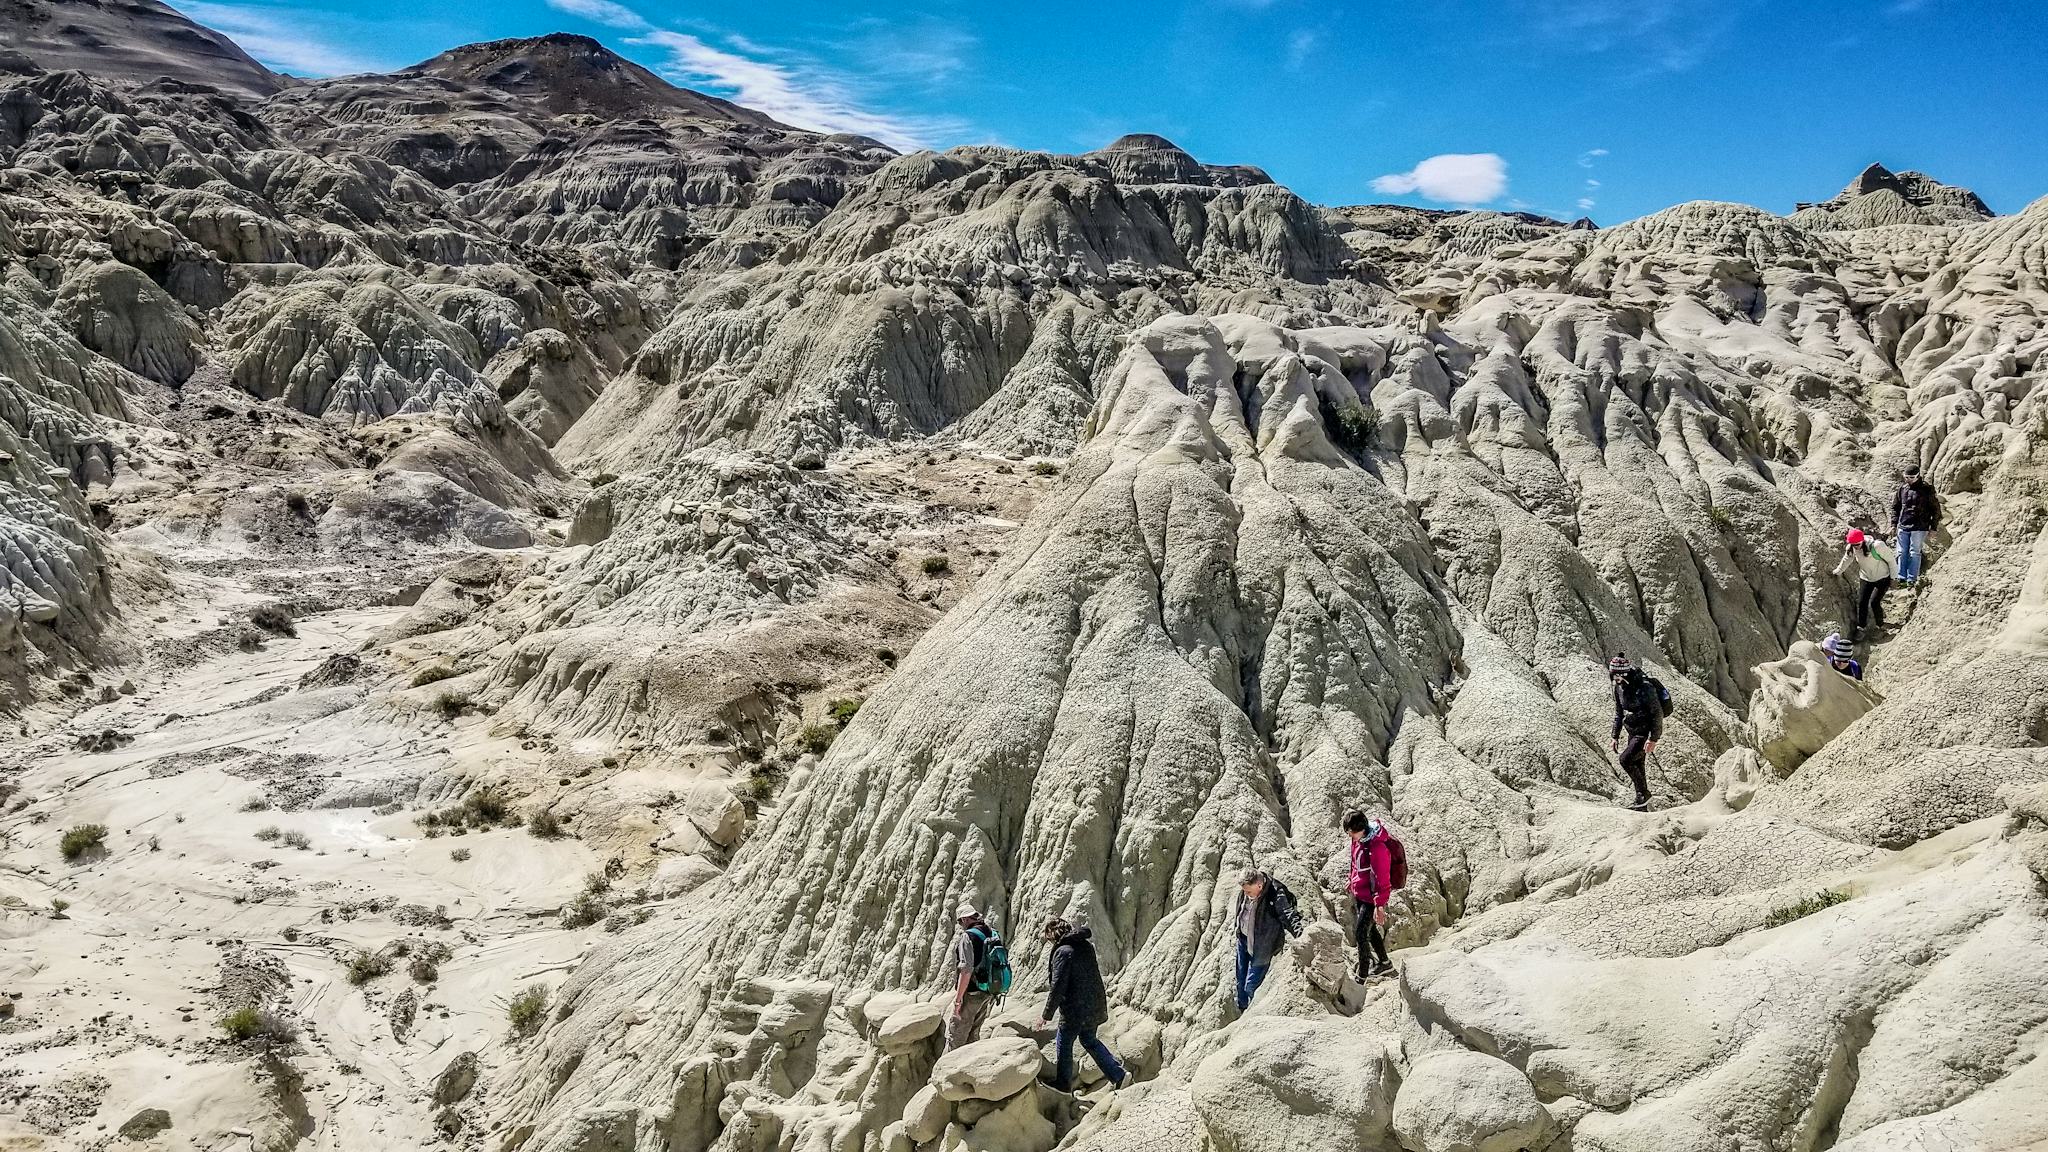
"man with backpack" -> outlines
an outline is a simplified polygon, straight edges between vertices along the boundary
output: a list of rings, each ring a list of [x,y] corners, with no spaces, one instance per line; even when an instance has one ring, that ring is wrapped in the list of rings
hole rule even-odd
[[[1354,901],[1354,927],[1358,953],[1357,976],[1360,984],[1393,973],[1382,930],[1387,922],[1387,906],[1392,892],[1406,884],[1405,850],[1380,821],[1368,818],[1363,812],[1354,810],[1346,814],[1342,826],[1350,838],[1349,891]]]
[[[1923,479],[1918,465],[1909,465],[1904,472],[1905,481],[1895,494],[1892,513],[1897,550],[1897,577],[1905,585],[1914,585],[1923,569],[1925,540],[1938,527],[1941,516],[1940,502],[1934,488]]]
[[[1610,747],[1618,753],[1621,766],[1634,787],[1634,799],[1627,807],[1633,811],[1647,811],[1650,799],[1644,763],[1662,735],[1663,719],[1671,710],[1670,695],[1661,683],[1637,667],[1625,655],[1617,653],[1607,664],[1614,695],[1614,714]]]
[[[1096,1037],[1096,1029],[1108,1019],[1107,995],[1088,927],[1077,928],[1061,917],[1050,917],[1043,926],[1043,938],[1052,946],[1048,955],[1049,977],[1048,997],[1039,1023],[1040,1031],[1050,1026],[1056,1015],[1059,1022],[1054,1038],[1055,1058],[1054,1088],[1071,1092],[1075,1072],[1073,1050],[1076,1039],[1086,1049],[1113,1088],[1121,1088],[1126,1072],[1109,1048]]]
[[[960,930],[951,949],[956,969],[955,995],[946,1023],[944,1048],[949,1051],[975,1041],[993,1002],[1009,989],[1010,975],[1006,944],[972,904],[963,904],[958,908],[957,919]]]
[[[1247,868],[1239,875],[1239,893],[1233,908],[1236,948],[1236,1005],[1241,1012],[1246,1008],[1266,976],[1273,959],[1280,950],[1282,931],[1299,938],[1303,930],[1302,919],[1291,891],[1276,878],[1259,868]]]

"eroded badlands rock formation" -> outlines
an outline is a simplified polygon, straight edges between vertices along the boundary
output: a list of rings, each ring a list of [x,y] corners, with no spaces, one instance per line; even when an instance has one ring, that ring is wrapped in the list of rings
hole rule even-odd
[[[537,1152],[1201,1148],[1216,1151],[2022,1148],[2048,1139],[2048,752],[2047,200],[1999,217],[1968,191],[1873,166],[1839,196],[1791,214],[1696,202],[1604,229],[1524,215],[1309,205],[1253,166],[1207,164],[1148,134],[1075,157],[982,146],[900,155],[869,139],[808,133],[666,82],[580,36],[474,44],[394,74],[288,83],[150,0],[108,1],[68,24],[31,1],[0,46],[0,695],[12,735],[1,759],[0,1144],[349,1149],[430,1144]],[[1947,504],[1927,579],[1890,594],[1891,629],[1864,637],[1861,685],[1830,670],[1812,643],[1848,625],[1853,588],[1832,574],[1845,529],[1887,530],[1890,492],[1911,463]],[[1087,1064],[1078,1094],[1042,1082],[1043,917],[1087,922],[1111,983],[1110,1040],[1137,1080],[1112,1096]],[[1389,926],[1400,976],[1365,988],[1352,979],[1338,820],[1352,806],[1387,814],[1414,864]],[[951,909],[984,906],[1013,941],[1019,985],[977,1045],[940,1056]],[[1231,999],[1234,876],[1255,863],[1301,894],[1309,925],[1245,1013]],[[1639,658],[1674,694],[1646,814],[1621,810],[1604,659]]]

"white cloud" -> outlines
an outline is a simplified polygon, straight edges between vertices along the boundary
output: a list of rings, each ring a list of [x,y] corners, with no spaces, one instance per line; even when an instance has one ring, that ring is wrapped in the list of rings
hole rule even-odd
[[[1289,35],[1286,57],[1286,67],[1292,71],[1299,71],[1305,68],[1322,46],[1324,37],[1321,29],[1300,29]]]
[[[1594,148],[1581,153],[1577,162],[1582,168],[1591,168],[1596,160],[1610,154],[1606,148]]]
[[[1595,205],[1595,200],[1589,197],[1582,197],[1577,200],[1577,208],[1583,212],[1591,210]]]
[[[279,71],[307,77],[325,77],[375,71],[379,64],[343,48],[322,43],[312,31],[313,26],[282,10],[189,0],[181,0],[176,9],[202,24],[227,35],[259,62]]]
[[[632,30],[643,30],[650,27],[647,21],[636,12],[612,0],[544,0],[549,7],[564,13],[616,28]]]
[[[783,63],[717,48],[691,34],[652,28],[630,43],[662,48],[669,54],[669,61],[655,69],[673,82],[706,89],[795,127],[824,132],[846,132],[870,136],[902,151],[921,147],[929,135],[945,127],[858,108],[837,80],[817,69],[801,74]]]
[[[1584,181],[1586,189],[1596,189],[1602,186],[1599,180],[1590,178]]]
[[[1479,204],[1497,199],[1507,191],[1507,162],[1495,153],[1478,154],[1447,154],[1430,157],[1408,172],[1384,175],[1372,180],[1374,190],[1388,194],[1417,194],[1432,201],[1468,205]]]

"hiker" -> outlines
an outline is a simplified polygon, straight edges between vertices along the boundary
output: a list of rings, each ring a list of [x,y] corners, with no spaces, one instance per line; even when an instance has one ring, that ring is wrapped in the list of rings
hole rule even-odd
[[[1240,891],[1234,907],[1236,950],[1236,1004],[1241,1012],[1248,1006],[1280,948],[1282,930],[1298,938],[1304,929],[1292,892],[1276,878],[1257,868],[1245,868],[1239,878]]]
[[[1382,930],[1387,922],[1387,904],[1394,888],[1392,839],[1382,823],[1354,809],[1345,816],[1342,825],[1351,840],[1349,890],[1354,902],[1354,927],[1358,953],[1357,978],[1361,984],[1393,972]]]
[[[947,1017],[944,1048],[949,1051],[975,1041],[992,1002],[1008,988],[1008,969],[1006,948],[1001,938],[972,904],[962,904],[956,913],[960,931],[951,949],[955,960],[956,984],[950,1013]]]
[[[1855,638],[1872,624],[1880,631],[1886,628],[1882,602],[1891,585],[1893,573],[1893,555],[1891,549],[1880,540],[1868,536],[1860,530],[1852,529],[1846,533],[1842,557],[1833,572],[1837,576],[1855,574],[1860,583],[1851,638]]]
[[[1614,692],[1614,715],[1610,743],[1634,789],[1634,798],[1627,808],[1640,812],[1648,810],[1650,795],[1647,785],[1645,763],[1662,735],[1663,719],[1669,708],[1669,696],[1661,684],[1637,667],[1625,655],[1617,653],[1607,665]]]
[[[1925,543],[1929,535],[1938,528],[1941,515],[1940,501],[1932,485],[1923,479],[1918,465],[1909,465],[1904,472],[1905,481],[1895,494],[1892,511],[1897,557],[1897,578],[1904,584],[1910,586],[1916,583],[1923,569]]]
[[[1096,1037],[1096,1029],[1108,1019],[1107,996],[1088,927],[1075,927],[1061,917],[1049,917],[1043,927],[1044,939],[1052,946],[1048,956],[1049,991],[1039,1025],[1041,1031],[1052,1026],[1055,1015],[1059,1019],[1054,1038],[1055,1072],[1053,1086],[1062,1091],[1071,1091],[1074,1078],[1073,1046],[1076,1040],[1086,1049],[1113,1089],[1122,1087],[1126,1072],[1111,1050]]]
[[[1820,647],[1827,656],[1829,666],[1837,672],[1859,682],[1863,679],[1863,672],[1859,662],[1853,658],[1853,646],[1841,637],[1839,633],[1830,633],[1821,643]]]

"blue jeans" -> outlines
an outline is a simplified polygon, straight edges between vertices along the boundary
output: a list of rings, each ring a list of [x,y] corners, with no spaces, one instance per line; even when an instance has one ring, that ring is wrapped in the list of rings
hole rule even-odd
[[[1243,936],[1238,934],[1235,938],[1237,944],[1236,959],[1236,1004],[1240,1011],[1246,1009],[1268,972],[1269,964],[1251,965],[1250,951]]]
[[[1097,1038],[1095,1026],[1080,1027],[1070,1026],[1063,1019],[1056,1031],[1054,1039],[1056,1065],[1054,1087],[1064,1091],[1071,1090],[1075,1074],[1073,1046],[1077,1037],[1112,1086],[1120,1086],[1125,1078],[1125,1070],[1110,1049]]]
[[[1905,582],[1915,581],[1920,576],[1924,561],[1924,547],[1928,531],[1900,530],[1898,534],[1897,556],[1896,561],[1898,578]]]

